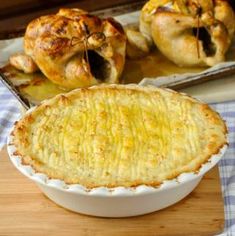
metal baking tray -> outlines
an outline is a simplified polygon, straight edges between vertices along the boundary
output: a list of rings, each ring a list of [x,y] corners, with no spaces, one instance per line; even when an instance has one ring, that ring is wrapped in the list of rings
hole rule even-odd
[[[157,49],[145,58],[141,59],[131,60],[127,59],[122,78],[120,82],[126,84],[131,83],[136,83],[145,84],[146,80],[148,80],[148,84],[153,84],[157,86],[171,88],[176,90],[202,83],[211,80],[221,79],[223,77],[235,74],[235,63],[234,48],[233,46],[227,56],[229,63],[222,63],[221,65],[217,65],[211,68],[181,68],[175,65],[164,57]],[[14,95],[26,109],[41,102],[33,99],[24,92],[25,88],[25,83],[18,85],[14,83],[14,78],[12,81],[12,73],[6,72],[6,67],[0,69],[0,79],[3,83]],[[138,10],[143,6],[144,2],[140,2],[97,11],[95,14],[102,16],[121,16],[125,13],[124,17],[120,17],[122,24],[126,25],[125,19],[131,18],[136,20],[130,24],[138,26]],[[36,89],[38,80],[34,78],[33,80],[34,92]],[[43,77],[43,75],[36,74],[35,77]],[[50,91],[54,90],[58,89],[53,87]],[[51,98],[49,96],[44,98]]]

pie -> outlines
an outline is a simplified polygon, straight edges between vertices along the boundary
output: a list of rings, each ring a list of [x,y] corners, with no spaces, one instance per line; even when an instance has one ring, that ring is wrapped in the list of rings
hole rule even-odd
[[[141,185],[158,186],[165,180],[170,180],[186,172],[197,172],[204,163],[208,162],[212,155],[219,153],[220,149],[227,143],[226,135],[227,131],[225,123],[216,112],[211,109],[208,105],[186,95],[167,89],[152,87],[143,87],[135,85],[102,85],[88,88],[78,89],[62,95],[57,96],[44,102],[17,122],[12,133],[12,143],[16,148],[15,154],[21,159],[23,164],[31,165],[36,172],[44,173],[50,178],[62,180],[69,184],[81,184],[87,188],[102,187],[116,187],[120,186],[133,187]]]

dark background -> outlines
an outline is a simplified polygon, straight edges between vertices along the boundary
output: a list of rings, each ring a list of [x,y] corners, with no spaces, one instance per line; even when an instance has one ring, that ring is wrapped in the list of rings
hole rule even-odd
[[[101,10],[106,9],[106,15],[116,15],[123,11],[126,12],[136,10],[141,8],[146,1],[142,0],[0,0],[0,39],[6,38],[10,38],[18,35],[23,34],[25,28],[29,22],[39,16],[57,12],[59,8],[64,7],[72,8],[75,7],[81,8],[85,10],[95,12],[95,14],[102,15]]]
[[[141,8],[147,0],[0,0],[0,39],[7,38],[15,37],[23,34],[25,28],[30,21],[35,18],[39,16],[57,12],[60,7],[76,7],[84,9],[90,11],[95,12],[95,14],[102,15],[101,9],[109,9],[103,14],[109,15],[116,15],[121,13],[119,12],[128,12],[136,10]],[[228,0],[233,7],[235,10],[235,0]]]

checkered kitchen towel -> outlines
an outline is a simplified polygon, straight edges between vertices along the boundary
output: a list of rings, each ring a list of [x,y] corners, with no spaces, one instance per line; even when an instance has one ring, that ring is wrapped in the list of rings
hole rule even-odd
[[[10,130],[17,117],[19,117],[20,112],[18,106],[19,108],[19,103],[15,98],[4,85],[0,82],[0,150],[2,147],[6,142],[7,137]]]
[[[217,110],[226,121],[229,131],[229,147],[225,155],[221,160],[219,164],[219,169],[222,186],[222,190],[224,199],[225,211],[225,220],[226,218],[225,227],[225,234],[223,235],[230,236],[235,235],[235,101],[231,102],[217,104],[213,104],[214,109]]]
[[[226,236],[235,235],[235,101],[231,102],[216,104],[212,105],[222,116],[227,122],[229,130],[229,135],[230,145],[227,151],[225,156],[219,164],[219,167],[221,180],[225,206],[225,220],[226,218],[225,227],[225,233],[222,235]],[[13,123],[19,116],[20,112],[19,108],[19,104],[12,94],[8,90],[4,85],[0,83],[0,149],[6,142],[7,136],[11,128]]]

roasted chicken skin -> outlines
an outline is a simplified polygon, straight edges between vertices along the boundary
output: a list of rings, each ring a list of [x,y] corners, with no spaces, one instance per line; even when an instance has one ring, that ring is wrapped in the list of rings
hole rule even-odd
[[[49,79],[60,86],[69,89],[80,87],[87,87],[101,82],[112,83],[117,83],[123,69],[125,61],[126,37],[121,25],[111,18],[102,20],[95,16],[93,16],[82,10],[78,9],[62,9],[55,15],[42,16],[34,20],[28,25],[24,38],[24,49],[25,55],[20,54],[14,55],[10,58],[10,63],[17,68],[29,73],[36,71],[38,67],[43,74]],[[31,58],[32,62],[36,65],[34,68],[27,68],[26,63],[22,63],[22,59],[24,62],[27,54],[27,59]]]
[[[231,43],[235,29],[235,18],[234,13],[227,1],[217,0],[178,0],[174,1],[166,0],[150,0],[142,9],[140,20],[140,30],[150,43],[154,43],[161,52],[169,59],[179,66],[212,66],[225,60],[225,55]]]
[[[32,56],[27,55],[24,53],[17,53],[13,55],[12,55],[9,60],[11,65],[13,65],[16,69],[21,70],[26,73],[32,73],[37,71],[38,70],[39,70],[38,66],[37,66],[31,57]]]

